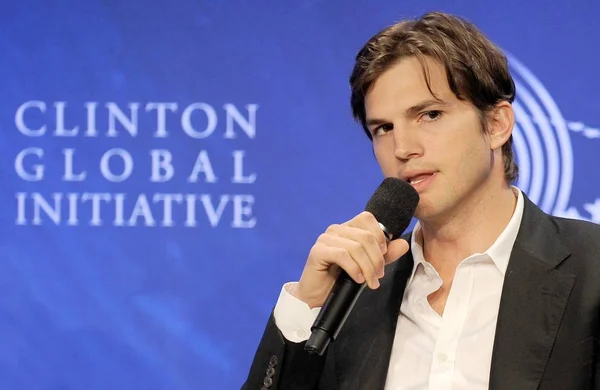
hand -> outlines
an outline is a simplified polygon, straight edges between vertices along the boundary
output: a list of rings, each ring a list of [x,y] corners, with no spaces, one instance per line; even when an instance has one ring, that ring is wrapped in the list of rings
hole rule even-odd
[[[321,234],[311,249],[299,282],[293,294],[297,298],[308,304],[310,308],[322,307],[342,268],[355,281],[361,284],[365,282],[372,289],[379,288],[379,279],[384,276],[384,267],[398,259],[408,251],[409,247],[408,242],[402,239],[398,239],[386,244],[385,237],[375,217],[371,213],[364,211],[349,221],[342,224],[336,224],[329,226],[325,233]]]

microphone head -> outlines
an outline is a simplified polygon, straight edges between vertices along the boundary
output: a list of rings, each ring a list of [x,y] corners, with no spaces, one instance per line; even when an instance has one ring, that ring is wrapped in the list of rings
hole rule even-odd
[[[398,178],[389,177],[384,179],[368,202],[365,210],[373,214],[379,223],[383,225],[392,238],[392,240],[401,236],[406,228],[409,226],[419,201],[419,196],[417,191],[408,183]]]

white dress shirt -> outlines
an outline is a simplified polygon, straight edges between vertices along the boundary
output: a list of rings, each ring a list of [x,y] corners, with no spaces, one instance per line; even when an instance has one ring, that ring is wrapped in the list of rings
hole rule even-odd
[[[414,266],[403,296],[384,390],[428,389],[433,390],[488,389],[491,359],[500,299],[505,273],[522,218],[524,202],[520,189],[513,188],[518,196],[517,205],[512,217],[505,229],[489,249],[482,253],[473,254],[462,261],[457,268],[442,317],[430,307],[427,297],[442,286],[442,280],[433,266],[424,259],[421,243],[417,241],[420,224],[416,224],[411,239],[411,249],[414,261]],[[291,295],[296,283],[287,283],[283,287],[274,311],[275,322],[285,338],[295,343],[308,340],[311,327],[321,308],[312,309]]]

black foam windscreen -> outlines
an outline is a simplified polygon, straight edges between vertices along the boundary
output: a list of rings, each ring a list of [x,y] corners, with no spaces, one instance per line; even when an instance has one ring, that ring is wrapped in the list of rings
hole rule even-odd
[[[365,210],[374,215],[378,222],[382,224],[391,235],[393,240],[398,238],[410,224],[412,218],[414,214],[419,201],[419,196],[417,191],[408,183],[398,178],[388,177],[383,180],[368,202]]]

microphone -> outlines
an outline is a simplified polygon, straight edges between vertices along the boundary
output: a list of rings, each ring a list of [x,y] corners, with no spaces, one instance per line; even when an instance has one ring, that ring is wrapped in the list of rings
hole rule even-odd
[[[358,284],[343,270],[342,270],[317,317],[311,329],[311,335],[303,348],[311,354],[323,355],[329,344],[336,339],[342,327],[361,293],[367,284]],[[416,190],[409,184],[401,179],[393,178],[385,178],[367,203],[365,210],[374,215],[378,222],[388,242],[401,236],[405,229],[409,226],[419,201],[419,196]]]

